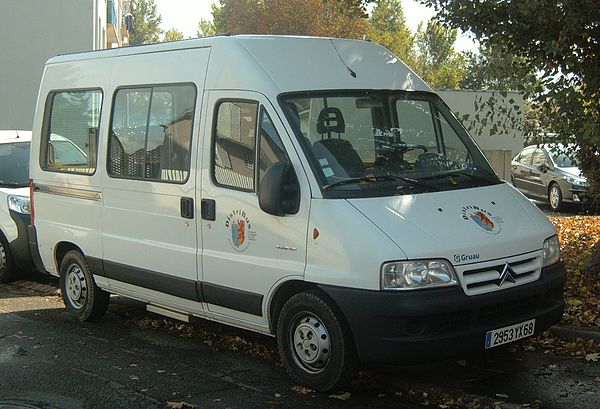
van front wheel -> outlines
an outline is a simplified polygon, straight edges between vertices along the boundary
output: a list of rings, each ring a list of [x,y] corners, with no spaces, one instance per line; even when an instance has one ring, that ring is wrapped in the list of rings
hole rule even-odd
[[[91,271],[87,262],[81,253],[75,250],[70,250],[64,257],[61,263],[60,272],[61,293],[64,303],[67,308],[78,320],[82,322],[95,320],[101,318],[107,310],[109,302],[109,294],[98,287],[95,283]]]
[[[13,262],[10,251],[10,248],[7,242],[4,238],[0,232],[0,283],[7,283],[15,279],[17,275],[16,267]]]
[[[327,302],[317,294],[310,292],[305,292],[294,295],[284,305],[279,316],[277,328],[277,335],[280,355],[286,369],[291,378],[301,384],[316,390],[325,391],[341,387],[350,382],[355,372],[356,359],[350,332],[339,313],[335,312]]]

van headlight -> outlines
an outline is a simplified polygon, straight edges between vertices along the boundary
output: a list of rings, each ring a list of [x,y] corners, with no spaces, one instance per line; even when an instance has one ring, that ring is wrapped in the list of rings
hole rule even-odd
[[[557,234],[544,241],[543,246],[543,267],[546,267],[556,263],[560,260],[560,245],[559,240]]]
[[[8,208],[18,213],[25,214],[30,214],[31,212],[30,202],[30,198],[25,196],[8,195]]]
[[[406,290],[427,288],[453,286],[459,284],[453,268],[447,260],[413,260],[409,261],[390,262],[383,264],[381,272],[381,290]]]

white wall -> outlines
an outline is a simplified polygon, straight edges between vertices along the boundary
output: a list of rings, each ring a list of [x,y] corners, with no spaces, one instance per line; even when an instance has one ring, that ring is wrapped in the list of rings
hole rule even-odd
[[[504,97],[499,91],[473,91],[435,90],[442,98],[472,135],[482,150],[487,151],[503,151],[508,150],[512,152],[511,157],[517,154],[524,147],[524,136],[522,130],[518,128],[524,124],[524,103],[522,94],[518,92],[508,92]],[[492,108],[486,104],[491,98],[496,101],[493,109],[495,116],[493,121],[491,120]],[[498,127],[496,135],[491,135],[493,123],[505,124]],[[502,114],[505,109],[513,118],[506,118],[506,114]],[[488,124],[484,126],[481,121],[487,117]],[[463,120],[462,115],[469,114],[469,119]],[[480,117],[479,121],[474,118],[478,112]],[[484,107],[476,111],[476,105]]]
[[[54,55],[97,49],[99,44],[96,37],[98,14],[103,12],[101,19],[106,25],[106,0],[0,0],[0,129],[20,129],[31,130],[39,86],[45,62]]]

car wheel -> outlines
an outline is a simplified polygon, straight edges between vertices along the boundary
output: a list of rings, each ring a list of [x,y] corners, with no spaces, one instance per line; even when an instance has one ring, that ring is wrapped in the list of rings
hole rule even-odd
[[[303,292],[293,296],[284,305],[278,318],[277,334],[280,356],[288,373],[293,380],[310,388],[321,391],[326,391],[343,386],[350,382],[355,373],[357,361],[350,332],[341,316],[318,294],[310,292]]]
[[[64,257],[61,263],[60,274],[61,292],[64,303],[68,310],[80,321],[91,321],[101,318],[107,310],[109,302],[109,294],[98,287],[95,283],[91,271],[87,262],[82,254],[75,250],[70,250]]]
[[[561,189],[557,183],[553,183],[550,187],[548,197],[549,203],[552,210],[557,211],[561,210],[563,206]]]
[[[13,262],[8,243],[0,233],[0,282],[7,283],[15,279],[17,275],[17,271],[16,267]]]

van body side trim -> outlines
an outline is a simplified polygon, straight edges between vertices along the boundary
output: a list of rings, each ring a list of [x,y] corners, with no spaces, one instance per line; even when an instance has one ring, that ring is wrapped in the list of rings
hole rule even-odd
[[[89,264],[95,266],[95,270],[103,271],[105,277],[144,288],[150,289],[193,301],[203,302],[258,316],[263,316],[262,309],[263,295],[234,288],[222,286],[215,284],[186,279],[166,274],[105,260],[93,259]],[[103,265],[102,269],[98,268],[99,262]]]
[[[84,189],[61,187],[57,186],[38,184],[34,184],[34,191],[37,192],[57,195],[82,199],[97,201],[102,201],[102,195],[100,191],[96,191]]]
[[[106,276],[102,259],[100,258],[85,256],[85,258],[91,271],[92,271],[92,274],[104,277],[106,277]]]
[[[182,278],[166,274],[105,260],[103,262],[105,274],[107,278],[112,279],[145,288],[161,292],[182,298],[195,301],[203,301],[200,297],[197,288],[196,281]]]
[[[205,282],[203,282],[202,286],[206,302],[212,304],[239,311],[258,316],[263,316],[262,307],[263,295],[233,288],[227,287]]]

